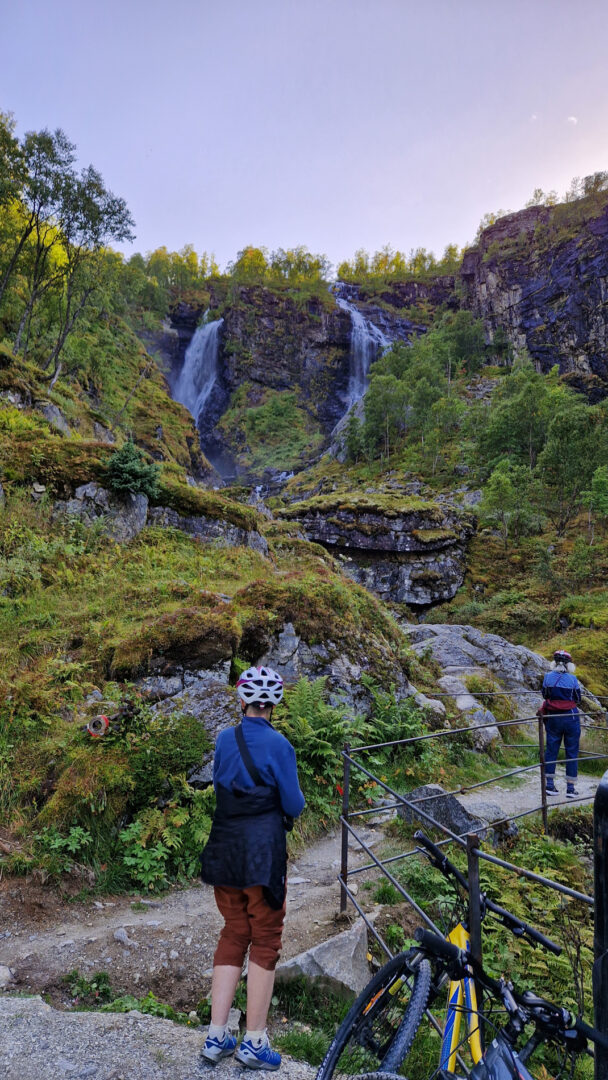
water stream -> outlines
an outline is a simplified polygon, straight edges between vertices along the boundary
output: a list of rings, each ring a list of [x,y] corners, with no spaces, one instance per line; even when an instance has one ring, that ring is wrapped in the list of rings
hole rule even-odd
[[[351,323],[349,380],[347,390],[347,399],[349,408],[364,396],[367,388],[369,370],[371,365],[393,342],[373,323],[365,317],[353,303],[341,296],[336,289],[336,304],[350,315]]]
[[[197,328],[185,354],[183,367],[174,389],[174,398],[189,410],[197,424],[206,402],[212,391],[217,378],[218,370],[219,332],[224,320],[220,319],[202,325]]]

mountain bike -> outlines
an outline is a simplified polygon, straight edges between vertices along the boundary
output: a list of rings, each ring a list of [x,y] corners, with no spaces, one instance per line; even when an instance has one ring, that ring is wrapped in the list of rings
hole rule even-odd
[[[449,984],[447,1012],[438,1067],[427,1071],[431,1077],[453,1078],[458,1061],[460,1019],[466,1016],[474,1080],[529,1080],[525,1063],[541,1042],[553,1042],[572,1055],[584,1053],[589,1038],[608,1047],[608,1040],[583,1021],[530,992],[517,993],[508,979],[494,980],[471,955],[467,925],[463,920],[450,933],[451,941],[424,930],[415,931],[419,945],[389,960],[376,974],[353,1005],[336,1034],[317,1073],[317,1080],[328,1080],[334,1076],[385,1076],[407,1070],[407,1058],[428,1004],[434,1002]],[[492,913],[515,934],[558,955],[561,947],[480,893],[481,914]],[[446,876],[468,890],[468,880],[421,831],[415,836],[432,862]],[[502,1027],[495,1023],[491,1011],[482,1011],[477,1004],[477,987],[508,1019]],[[536,1028],[517,1056],[516,1048],[529,1022]],[[490,1046],[484,1050],[483,1025],[496,1029]]]

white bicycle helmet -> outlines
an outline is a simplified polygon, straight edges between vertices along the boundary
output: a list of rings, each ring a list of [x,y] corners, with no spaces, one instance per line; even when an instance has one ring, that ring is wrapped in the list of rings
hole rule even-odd
[[[264,706],[271,705],[277,705],[283,697],[283,678],[270,668],[253,666],[243,672],[236,684],[238,696],[246,705],[259,704]]]

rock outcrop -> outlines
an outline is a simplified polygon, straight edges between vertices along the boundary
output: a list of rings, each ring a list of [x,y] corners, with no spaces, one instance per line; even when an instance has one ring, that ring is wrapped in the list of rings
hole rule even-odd
[[[544,676],[551,666],[546,658],[522,645],[515,645],[496,634],[487,633],[468,625],[446,624],[407,624],[400,624],[413,650],[418,656],[428,652],[443,671],[439,683],[444,693],[451,696],[462,713],[467,714],[474,710],[485,710],[484,704],[468,690],[464,681],[469,675],[486,676],[496,683],[496,692],[507,691],[514,717],[522,718],[533,716],[541,701],[540,690]],[[589,691],[583,690],[583,705],[594,711],[601,710],[600,702]]]
[[[106,534],[121,543],[128,542],[138,535],[146,524],[148,509],[148,499],[146,495],[126,493],[119,495],[113,495],[97,483],[91,482],[77,488],[72,499],[55,502],[54,515],[64,514],[82,521],[86,525],[101,524]]]
[[[465,547],[476,526],[472,515],[453,507],[415,497],[403,498],[396,494],[387,496],[319,496],[284,508],[280,513],[284,517],[298,520],[306,537],[321,544],[342,557],[344,571],[354,580],[387,601],[426,605],[452,598],[463,581],[465,572]]]
[[[526,348],[539,369],[547,373],[554,364],[576,384],[600,397],[608,391],[608,199],[607,195],[603,206],[587,200],[554,207],[535,206],[501,218],[481,234],[479,246],[466,252],[461,271],[463,305],[483,320],[488,341],[493,343],[500,334],[517,350]]]

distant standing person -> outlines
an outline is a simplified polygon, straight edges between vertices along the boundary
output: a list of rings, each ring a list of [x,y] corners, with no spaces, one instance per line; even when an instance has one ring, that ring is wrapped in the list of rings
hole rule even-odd
[[[202,880],[214,886],[215,900],[225,921],[214,957],[211,1022],[201,1055],[213,1064],[236,1051],[236,1039],[227,1029],[228,1017],[247,951],[250,946],[247,980],[247,1029],[234,1059],[253,1069],[276,1070],[282,1057],[270,1047],[266,1026],[281,943],[286,904],[286,833],[303,810],[305,801],[298,782],[295,752],[288,740],[272,727],[272,709],[283,697],[283,680],[276,672],[264,667],[250,667],[236,684],[243,712],[242,723],[219,733],[215,747],[214,772],[216,807],[209,839],[201,858]]]
[[[582,695],[580,685],[574,674],[575,668],[570,653],[564,650],[559,650],[554,653],[551,669],[544,677],[542,691],[544,701],[539,713],[544,719],[546,731],[546,761],[545,765],[546,787],[548,795],[555,795],[559,792],[554,783],[556,762],[563,737],[566,760],[567,798],[575,798],[578,794],[575,784],[577,778],[580,735],[580,720],[577,706],[580,702]]]

